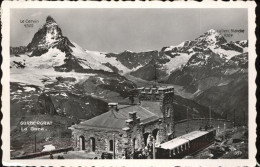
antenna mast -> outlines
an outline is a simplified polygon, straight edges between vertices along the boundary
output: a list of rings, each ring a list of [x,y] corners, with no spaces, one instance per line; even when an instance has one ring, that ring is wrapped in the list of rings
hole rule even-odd
[[[233,122],[234,126],[233,124],[234,128],[236,124],[236,117],[235,108],[233,111]]]
[[[156,66],[156,62],[154,57],[153,61],[154,59],[154,69],[155,73],[154,82],[154,87],[158,86],[156,85],[157,83],[157,79]],[[159,56],[159,50],[158,52],[158,58]]]
[[[186,106],[186,110],[187,118],[187,124],[188,128],[187,126],[187,131],[188,133],[190,128],[189,123],[189,118],[188,111],[189,113],[188,106]]]
[[[209,108],[209,125],[211,125],[211,105]]]
[[[156,71],[156,65],[154,60],[154,68],[155,72],[154,83],[154,87],[156,87],[157,78]]]

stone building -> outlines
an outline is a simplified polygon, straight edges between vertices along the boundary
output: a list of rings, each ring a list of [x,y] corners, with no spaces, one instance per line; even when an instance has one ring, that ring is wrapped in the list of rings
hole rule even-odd
[[[111,153],[115,153],[115,158],[121,158],[122,154],[129,155],[133,155],[134,151],[141,148],[145,148],[150,141],[154,139],[156,143],[161,143],[174,138],[175,131],[174,126],[174,111],[173,107],[174,87],[143,87],[138,89],[139,93],[138,98],[138,104],[127,104],[109,103],[109,111],[86,121],[81,122],[80,124],[74,125],[71,128],[74,141],[74,146],[76,150],[84,150],[87,152],[94,152],[97,154],[104,152]]]

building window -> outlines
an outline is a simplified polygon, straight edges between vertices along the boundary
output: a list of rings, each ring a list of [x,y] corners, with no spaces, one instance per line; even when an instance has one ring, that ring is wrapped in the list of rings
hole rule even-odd
[[[113,140],[110,140],[109,143],[109,151],[113,151]]]
[[[91,151],[94,152],[95,152],[95,138],[91,137],[90,139]]]
[[[133,149],[137,148],[136,147],[136,138],[134,138],[133,141]]]
[[[171,132],[171,128],[170,124],[166,124],[166,130],[167,134],[170,134]]]
[[[84,136],[80,136],[79,139],[79,144],[80,150],[85,150],[85,140]]]

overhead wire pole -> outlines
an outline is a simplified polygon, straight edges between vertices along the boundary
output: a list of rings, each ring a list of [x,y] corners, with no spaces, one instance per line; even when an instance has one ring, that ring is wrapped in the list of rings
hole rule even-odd
[[[234,128],[236,124],[235,120],[236,122],[235,117],[235,108],[233,111],[233,126]]]
[[[155,152],[155,138],[153,136],[153,159],[156,159],[155,155],[156,157]]]
[[[154,85],[152,86],[156,87],[157,85],[157,72],[156,63],[156,59],[157,58],[153,57],[154,63],[154,70],[155,74],[153,75],[155,75],[154,80]],[[159,50],[158,52],[158,58],[159,56]]]
[[[243,112],[244,120],[244,126],[246,126],[246,113],[244,109],[241,111]]]
[[[156,69],[156,63],[154,58],[154,68],[155,72],[154,76],[155,74],[154,83],[154,87],[156,87],[157,78]]]
[[[188,124],[186,125],[188,125],[187,130],[188,133],[190,128],[189,125],[189,120],[188,111],[188,107],[186,105],[186,109],[187,121]]]
[[[228,120],[228,115],[226,110],[226,116],[225,114],[226,119],[225,117],[226,121]]]
[[[35,142],[34,148],[34,152],[36,152],[36,135],[35,133],[34,140],[34,144]]]
[[[113,159],[115,159],[115,134],[113,134]]]
[[[209,125],[211,125],[211,106],[209,106]]]

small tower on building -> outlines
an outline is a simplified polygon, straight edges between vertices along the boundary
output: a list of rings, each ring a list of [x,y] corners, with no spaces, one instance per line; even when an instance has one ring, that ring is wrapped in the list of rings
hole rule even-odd
[[[144,105],[148,105],[151,103],[157,103],[160,107],[160,111],[158,111],[160,116],[160,121],[161,123],[159,131],[161,137],[160,141],[167,141],[173,138],[174,138],[175,134],[174,117],[173,99],[174,97],[174,89],[172,86],[166,87],[152,86],[154,87],[146,87],[138,88],[139,94],[139,100],[141,104],[141,106]]]

